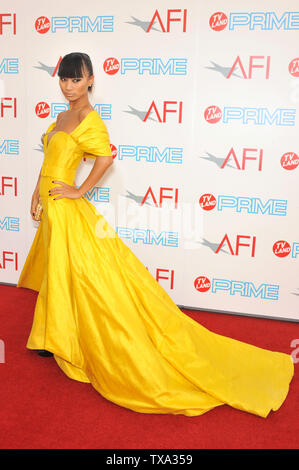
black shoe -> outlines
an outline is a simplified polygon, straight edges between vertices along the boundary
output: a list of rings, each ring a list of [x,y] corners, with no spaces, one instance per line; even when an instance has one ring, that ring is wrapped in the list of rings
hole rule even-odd
[[[54,354],[46,350],[37,350],[39,356],[46,357],[52,357],[53,355]]]

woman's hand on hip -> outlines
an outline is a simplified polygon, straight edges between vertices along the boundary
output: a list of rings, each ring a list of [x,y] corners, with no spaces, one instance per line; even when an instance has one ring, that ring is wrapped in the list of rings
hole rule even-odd
[[[70,185],[62,181],[56,180],[54,180],[53,183],[60,183],[61,186],[57,186],[50,189],[49,192],[49,196],[56,196],[53,200],[64,198],[64,197],[72,199],[77,199],[81,197],[82,196],[80,192],[76,186],[74,185]],[[57,197],[56,194],[60,194]]]

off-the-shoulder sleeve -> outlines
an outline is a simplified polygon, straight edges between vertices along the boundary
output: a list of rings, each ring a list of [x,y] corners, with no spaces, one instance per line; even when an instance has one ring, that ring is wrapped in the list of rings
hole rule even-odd
[[[41,136],[41,140],[42,144],[44,144],[44,140],[46,135],[55,127],[56,121],[53,122],[49,125],[47,129]]]
[[[88,158],[94,158],[102,156],[112,156],[112,151],[111,151],[109,135],[105,124],[99,115],[96,120],[95,119],[86,126],[83,126],[79,133],[75,137],[80,148],[84,152],[84,156]]]
[[[46,134],[50,132],[54,127],[56,123],[56,121],[53,121],[48,127],[45,133]]]

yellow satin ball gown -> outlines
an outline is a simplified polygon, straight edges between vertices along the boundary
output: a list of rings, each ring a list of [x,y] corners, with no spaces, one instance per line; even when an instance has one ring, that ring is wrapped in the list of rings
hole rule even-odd
[[[93,109],[70,134],[59,130],[47,141],[48,133],[56,126],[54,121],[48,128],[44,137],[44,159],[41,172],[40,193],[44,211],[31,247],[16,286],[32,289],[39,292],[36,303],[32,328],[26,346],[30,349],[45,349],[53,353],[58,365],[68,377],[78,381],[90,383],[105,398],[119,405],[141,413],[166,413],[196,416],[224,404],[264,417],[281,406],[286,397],[294,371],[291,355],[267,350],[211,332],[181,311],[166,292],[105,219],[84,196],[78,199],[61,198],[55,201],[48,193],[49,188],[57,186],[52,180],[59,180],[74,185],[76,170],[83,156],[94,158],[112,154],[106,126],[97,111]]]

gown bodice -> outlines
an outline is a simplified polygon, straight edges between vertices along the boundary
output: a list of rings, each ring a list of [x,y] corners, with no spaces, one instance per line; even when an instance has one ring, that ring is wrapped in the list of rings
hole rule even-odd
[[[56,120],[51,124],[43,135],[42,139],[44,150],[44,158],[41,173],[42,176],[49,176],[74,179],[78,167],[83,156],[90,158],[96,158],[102,156],[112,156],[108,132],[105,124],[96,110],[93,110],[86,116],[72,132],[58,131],[51,135],[49,140],[49,133],[55,128]]]

